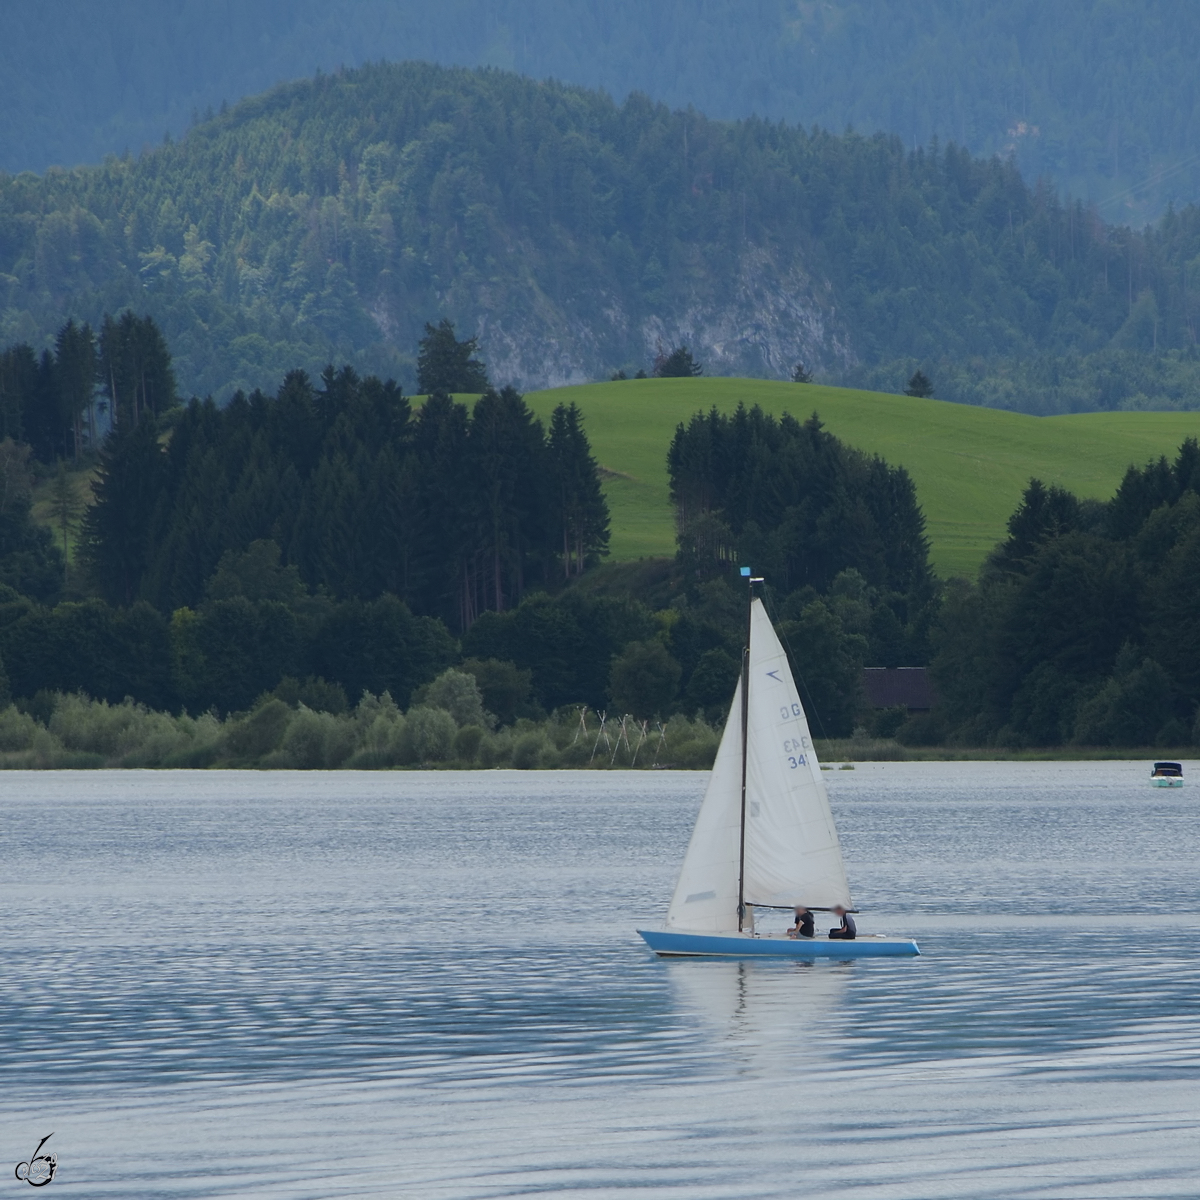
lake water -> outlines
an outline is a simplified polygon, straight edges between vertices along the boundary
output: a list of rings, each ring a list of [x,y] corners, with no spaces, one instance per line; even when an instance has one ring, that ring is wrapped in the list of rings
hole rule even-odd
[[[873,764],[826,774],[864,932],[913,933],[924,957],[842,963],[658,961],[643,948],[634,927],[661,921],[707,776],[701,774],[65,772],[0,775],[4,854],[0,1052],[0,1176],[50,1132],[61,1162],[54,1195],[161,1197],[484,1197],[887,1198],[1195,1197],[1200,1191],[1200,825],[1196,767],[1181,792],[1150,789],[1147,764]]]

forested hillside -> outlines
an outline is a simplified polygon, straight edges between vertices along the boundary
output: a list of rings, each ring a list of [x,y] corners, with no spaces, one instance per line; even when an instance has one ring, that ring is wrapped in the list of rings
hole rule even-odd
[[[0,340],[46,343],[68,314],[97,325],[103,312],[129,303],[155,316],[169,338],[182,391],[226,395],[236,386],[268,385],[298,364],[316,373],[334,358],[412,383],[411,349],[429,318],[447,313],[479,338],[494,379],[524,386],[605,377],[615,369],[648,366],[658,350],[686,342],[709,373],[788,377],[798,359],[823,376],[899,390],[919,362],[943,397],[1039,411],[1197,404],[1196,297],[1200,292],[1200,209],[1185,209],[1144,235],[1106,226],[1080,205],[1065,206],[1046,188],[1029,189],[1012,165],[974,159],[954,146],[909,152],[896,138],[838,137],[754,121],[728,125],[633,98],[620,107],[603,95],[504,74],[382,65],[283,87],[196,127],[180,143],[91,169],[0,179]]]
[[[1129,471],[1109,504],[1081,502],[1069,492],[1032,481],[977,586],[959,582],[948,591],[935,639],[934,669],[943,699],[924,734],[968,744],[992,743],[1004,746],[1182,744],[1200,741],[1200,446],[1189,438],[1171,463],[1164,457]]]
[[[118,0],[100,6],[81,0],[6,0],[0,51],[0,168],[12,171],[78,164],[161,141],[165,129],[178,138],[196,114],[287,80],[379,60],[421,59],[449,65],[491,65],[607,90],[619,100],[637,89],[660,101],[723,118],[762,117],[829,129],[895,133],[910,148],[938,136],[983,155],[1012,153],[1028,181],[1045,174],[1065,193],[1102,203],[1108,217],[1150,219],[1175,203],[1200,199],[1200,165],[1194,155],[1199,115],[1194,63],[1200,51],[1200,10],[1186,0],[1010,0],[1006,3],[886,0],[655,0],[441,0],[183,0],[167,5]]]

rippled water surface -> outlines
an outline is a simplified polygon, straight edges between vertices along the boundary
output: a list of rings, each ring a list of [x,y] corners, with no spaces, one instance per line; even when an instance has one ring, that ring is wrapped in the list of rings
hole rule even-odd
[[[1151,790],[1143,764],[868,764],[826,775],[865,932],[913,933],[924,957],[843,963],[656,961],[633,930],[661,920],[706,779],[702,774],[64,772],[0,776],[4,858],[0,944],[0,1177],[52,1129],[60,1163],[55,1195],[160,1197],[416,1197],[587,1196],[964,1198],[1193,1197],[1200,1193],[1199,789]]]

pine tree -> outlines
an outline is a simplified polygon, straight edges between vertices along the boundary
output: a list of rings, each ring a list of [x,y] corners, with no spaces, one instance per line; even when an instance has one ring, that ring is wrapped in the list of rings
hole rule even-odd
[[[573,402],[570,406],[558,405],[552,415],[548,442],[558,522],[561,533],[561,560],[565,577],[582,574],[586,565],[607,552],[609,537],[609,512],[600,484],[598,468],[582,425],[581,413]]]
[[[339,372],[330,363],[321,375],[322,389],[316,393],[315,400],[316,411],[325,431],[330,430],[339,415],[348,411],[358,396],[361,381],[351,366],[344,366]]]
[[[32,347],[22,343],[11,347],[0,354],[0,439],[7,438],[22,440],[25,435],[25,415],[32,405],[37,385],[38,363]]]
[[[29,390],[26,395],[26,404],[22,422],[24,435],[33,450],[34,457],[40,462],[51,464],[65,451],[65,427],[61,411],[56,362],[52,353],[45,349],[38,359]]]
[[[695,361],[687,345],[681,345],[667,353],[660,348],[654,364],[653,374],[660,378],[685,377],[695,377],[703,374],[703,367]]]
[[[1078,499],[1070,492],[1055,485],[1048,488],[1037,478],[1032,478],[1023,494],[1021,503],[1008,520],[1008,539],[995,548],[989,562],[1002,570],[1015,573],[1024,571],[1037,550],[1048,541],[1061,537],[1077,529],[1080,523],[1080,507]]]
[[[454,324],[444,317],[436,327],[426,322],[425,337],[420,341],[417,365],[418,377],[418,391],[428,396],[434,392],[481,394],[490,387],[485,364],[474,356],[478,353],[478,341],[473,337],[460,342],[456,337]]]
[[[792,382],[806,384],[813,382],[813,374],[805,368],[805,364],[802,362],[797,362],[793,370],[791,378]]]
[[[275,397],[237,393],[224,408],[194,399],[181,414],[165,450],[159,450],[151,408],[115,390],[123,416],[104,448],[94,510],[87,515],[85,550],[101,592],[116,604],[141,596],[164,612],[206,604],[207,585],[226,552],[243,553],[254,540],[272,540],[308,587],[333,598],[370,600],[389,592],[462,631],[488,610],[507,610],[520,603],[531,583],[546,581],[562,561],[564,574],[578,574],[607,550],[608,512],[577,408],[556,414],[556,455],[551,455],[546,432],[520,394],[510,387],[485,392],[472,411],[443,391],[431,394],[415,415],[395,384],[330,367],[316,391],[302,371],[289,373]],[[109,322],[104,345],[121,350],[119,322]]]
[[[56,381],[59,399],[58,417],[68,429],[74,459],[78,461],[82,450],[84,413],[91,415],[92,401],[97,379],[98,357],[94,335],[88,323],[78,327],[72,318],[60,329],[56,339]],[[89,432],[94,435],[94,426],[89,426]]]
[[[911,397],[922,398],[933,397],[934,389],[932,382],[919,368],[911,377],[905,390],[905,394]]]
[[[152,422],[145,420],[136,425],[119,427],[106,441],[93,490],[95,501],[85,515],[82,552],[102,597],[115,605],[131,605],[138,596],[151,553],[150,538],[151,520],[164,478],[166,462]]]
[[[473,482],[467,474],[467,445],[470,416],[466,407],[443,392],[433,392],[418,412],[413,433],[413,448],[408,485],[418,502],[410,519],[415,527],[410,582],[416,607],[426,612],[435,612],[462,629],[469,625],[475,612],[471,576],[472,545],[469,528]]]
[[[524,592],[527,568],[548,552],[542,519],[547,471],[544,430],[515,388],[507,387],[498,393],[490,390],[476,404],[469,429],[467,471],[475,501],[473,508],[475,539],[472,572],[480,607],[500,611],[519,602]],[[474,614],[464,612],[464,627]]]

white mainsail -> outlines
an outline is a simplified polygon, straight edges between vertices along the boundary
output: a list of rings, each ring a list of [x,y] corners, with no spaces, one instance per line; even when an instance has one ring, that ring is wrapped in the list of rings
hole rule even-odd
[[[784,651],[759,599],[751,603],[745,831],[744,898],[747,905],[778,906],[806,905],[813,908],[853,907],[837,835],[806,718]],[[741,829],[742,702],[740,681],[667,918],[667,929],[724,934],[738,929],[738,884]]]

